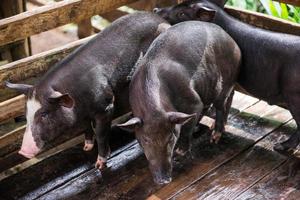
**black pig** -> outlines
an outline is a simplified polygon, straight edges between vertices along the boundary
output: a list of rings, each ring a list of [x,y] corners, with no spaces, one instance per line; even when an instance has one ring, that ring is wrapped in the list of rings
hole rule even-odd
[[[81,47],[51,68],[43,78],[35,86],[7,83],[8,88],[16,89],[27,95],[26,114],[27,124],[20,153],[26,157],[31,158],[35,156],[45,145],[65,132],[81,129],[85,130],[86,137],[84,150],[90,150],[93,146],[93,130],[91,124],[92,120],[95,124],[95,133],[98,146],[98,158],[96,164],[97,169],[103,167],[110,152],[108,141],[108,135],[113,117],[129,111],[128,92],[129,82],[127,78],[141,54],[145,53],[152,42],[169,24],[160,17],[151,13],[142,12],[125,16],[117,20],[107,28],[86,44]]]
[[[155,9],[155,12],[163,17],[173,24],[188,20],[194,20],[209,21],[221,26],[224,30],[228,32],[237,43],[241,49],[243,60],[242,58],[241,72],[238,79],[239,85],[247,92],[251,95],[267,102],[272,105],[278,105],[283,107],[289,109],[297,124],[297,131],[286,141],[276,144],[274,150],[283,151],[296,148],[300,141],[300,74],[300,59],[298,55],[300,55],[300,37],[294,35],[274,32],[255,27],[242,22],[227,14],[223,9],[225,2],[216,0],[214,1],[202,0],[192,0],[172,7],[160,9]]]
[[[193,129],[203,114],[203,110],[212,104],[216,109],[216,124],[214,130],[215,135],[220,135],[224,130],[224,125],[227,119],[229,109],[231,105],[234,85],[239,71],[240,57],[240,49],[231,37],[224,31],[220,27],[210,23],[193,21],[181,23],[170,28],[156,39],[150,47],[144,58],[140,61],[129,88],[129,98],[134,118],[123,124],[118,126],[127,129],[134,129],[138,140],[142,147],[149,162],[150,169],[154,177],[155,182],[159,184],[164,184],[171,181],[171,176],[172,164],[171,160],[174,148],[177,141],[187,146],[178,145],[181,148],[187,147],[189,151],[190,139]]]

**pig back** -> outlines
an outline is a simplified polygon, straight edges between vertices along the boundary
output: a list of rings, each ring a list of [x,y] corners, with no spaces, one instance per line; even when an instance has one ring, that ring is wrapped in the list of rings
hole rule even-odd
[[[82,46],[60,62],[48,72],[39,84],[39,87],[51,87],[63,93],[70,93],[74,99],[79,99],[81,104],[86,104],[84,106],[88,112],[88,108],[95,109],[92,105],[96,104],[101,105],[103,98],[103,89],[108,88],[117,95],[116,102],[118,102],[118,94],[126,88],[129,84],[127,77],[132,70],[141,53],[145,53],[151,43],[159,33],[157,32],[159,24],[167,22],[155,14],[144,12],[140,12],[125,16],[117,20],[107,28],[86,44]]]

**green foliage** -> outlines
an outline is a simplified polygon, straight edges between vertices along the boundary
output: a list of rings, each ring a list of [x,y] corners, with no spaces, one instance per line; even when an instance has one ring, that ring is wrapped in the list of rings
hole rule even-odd
[[[272,16],[298,23],[300,23],[300,8],[290,5],[273,1],[271,0],[228,0],[227,5],[229,5],[253,11],[255,11],[268,14]]]

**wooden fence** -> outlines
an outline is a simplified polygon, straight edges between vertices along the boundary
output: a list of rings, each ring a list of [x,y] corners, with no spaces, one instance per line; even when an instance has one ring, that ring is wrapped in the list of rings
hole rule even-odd
[[[21,13],[11,17],[0,20],[0,46],[5,46],[25,39],[31,36],[69,23],[82,21],[96,15],[103,15],[112,20],[126,13],[115,9],[121,6],[126,5],[136,9],[142,9],[151,10],[158,1],[134,0],[65,0],[45,5],[34,10]],[[93,36],[76,41],[60,47],[0,66],[0,122],[1,126],[6,126],[6,122],[11,120],[24,114],[25,97],[9,90],[4,87],[4,81],[9,80],[13,82],[26,82],[31,80],[35,80],[40,77],[52,66],[57,62],[66,56],[76,48],[90,40]],[[22,157],[17,155],[25,128],[25,125],[21,123],[12,130],[0,134],[0,180],[42,160],[46,157],[71,146],[83,142],[83,137],[78,133],[74,133],[70,136],[61,138],[39,155],[37,159],[29,161]],[[241,10],[231,7],[226,7],[226,11],[235,17],[245,22],[255,26],[275,31],[300,35],[300,25],[258,13],[249,11]],[[282,2],[300,6],[300,0],[279,0]],[[162,5],[171,1],[168,0],[158,2]]]

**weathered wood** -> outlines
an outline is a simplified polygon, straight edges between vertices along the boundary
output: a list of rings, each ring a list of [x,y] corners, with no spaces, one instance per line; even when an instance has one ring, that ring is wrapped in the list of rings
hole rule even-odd
[[[264,106],[262,103],[258,103],[251,107],[250,107],[254,112],[250,114],[249,113],[245,114],[244,112],[230,119],[229,122],[230,126],[226,127],[227,132],[221,140],[218,146],[212,146],[207,142],[202,142],[196,146],[193,154],[194,160],[179,165],[181,167],[174,171],[174,178],[173,182],[161,188],[158,188],[149,181],[146,181],[151,178],[149,177],[140,182],[144,184],[138,184],[134,187],[132,187],[128,193],[128,196],[137,194],[135,197],[146,197],[137,191],[149,191],[148,195],[152,194],[158,198],[163,199],[167,199],[172,197],[192,184],[197,181],[202,179],[205,175],[216,169],[229,161],[251,146],[277,128],[283,123],[291,118],[286,113],[286,112],[279,108],[275,110],[270,107],[264,112],[260,112]],[[268,113],[273,117],[281,116],[282,122],[275,122],[261,118]],[[205,137],[209,141],[209,135]],[[245,112],[247,112],[251,109],[246,109]],[[277,111],[281,110],[281,114]]]
[[[229,14],[238,19],[244,22],[255,26],[258,27],[273,31],[292,34],[296,35],[300,35],[300,25],[296,23],[291,22],[278,18],[270,16],[264,14],[251,11],[241,10],[230,6],[226,6],[226,10]]]
[[[9,80],[13,82],[18,82],[29,78],[35,76],[39,76],[46,71],[57,62],[64,58],[64,57],[68,55],[76,48],[90,40],[94,36],[90,36],[90,37],[79,40],[63,46],[58,48],[53,49],[49,51],[38,54],[32,56],[0,67],[0,88],[4,88],[4,81]]]
[[[237,199],[241,200],[252,199],[282,199],[295,200],[299,199],[300,195],[299,185],[300,179],[300,175],[299,171],[300,165],[299,157],[291,157],[288,162],[281,166],[263,179],[237,197]]]
[[[0,137],[0,157],[3,157],[8,154],[14,151],[20,147],[22,140],[23,135],[25,131],[25,125],[22,126]]]
[[[13,132],[9,135],[5,135],[3,138],[5,143],[6,136],[10,138],[14,137],[18,139],[13,143],[12,147],[8,146],[5,146],[1,149],[5,152],[2,153],[9,152],[9,154],[7,154],[1,157],[0,160],[1,165],[0,166],[0,173],[10,175],[15,173],[16,172],[13,167],[20,164],[25,161],[28,160],[22,156],[18,154],[19,149],[21,144],[24,131],[24,127],[21,127],[20,129]],[[54,151],[50,149],[56,148],[56,146],[60,145],[73,138],[81,134],[82,134],[82,130],[77,132],[70,133],[66,133],[62,136],[58,138],[46,146],[44,149],[37,157],[38,158],[42,156],[48,154],[44,152]],[[19,171],[24,169],[19,167],[18,167]],[[29,159],[33,161],[37,158],[32,158],[34,159]],[[10,152],[8,150],[14,150]],[[81,143],[84,140],[82,139]],[[26,164],[26,168],[28,167]],[[29,163],[31,162],[30,160]]]
[[[194,183],[188,188],[173,197],[176,199],[203,199],[208,197],[212,199],[234,199],[245,190],[270,173],[288,159],[284,156],[272,150],[274,142],[277,142],[278,138],[285,134],[292,134],[296,129],[289,127],[290,124],[280,128],[256,144],[256,145],[216,170],[209,173],[202,179]]]
[[[40,161],[34,164],[12,176],[0,181],[1,194],[11,198],[17,199],[23,196],[28,199],[34,199],[44,194],[57,187],[62,186],[67,182],[79,176],[84,172],[93,169],[97,153],[97,149],[95,148],[90,152],[84,152],[82,149],[82,144],[79,144],[63,151],[52,156],[47,156],[42,162]],[[114,163],[113,165],[116,167],[123,164],[119,161],[126,156],[131,157],[135,155],[133,154],[128,155],[122,152],[127,149],[127,153],[130,151],[134,153],[135,150],[138,146],[136,141],[130,144],[127,144],[133,140],[133,135],[120,130],[116,130],[111,133],[112,139],[111,147],[113,151],[111,157],[108,161],[108,163]],[[102,175],[96,170],[94,170],[97,178]],[[35,177],[33,183],[31,177]],[[120,146],[124,146],[120,150]],[[17,181],[18,185],[14,185]],[[19,166],[24,167],[24,164]]]
[[[74,187],[84,177],[90,181],[80,184],[81,186],[82,192],[76,196],[70,196],[74,199],[86,198],[87,199],[128,199],[143,199],[151,192],[155,191],[157,187],[153,182],[147,166],[148,165],[143,155],[139,155],[136,160],[131,162],[126,166],[122,167],[124,168],[115,167],[112,173],[107,174],[103,174],[103,184],[99,185],[94,182],[95,178],[91,173],[87,172],[85,176],[80,177],[76,179],[62,187],[54,190],[49,195],[45,195],[46,198],[52,195],[57,194],[63,195],[64,191],[67,191]],[[235,138],[233,142],[231,136],[227,137],[225,144],[223,143],[221,147],[209,144],[209,133],[203,134],[200,139],[202,143],[196,146],[202,146],[203,148],[204,155],[206,155],[206,159],[211,158],[211,154],[209,149],[212,148],[214,152],[214,155],[219,153],[228,148],[231,154],[235,154],[239,146],[249,145],[248,140],[242,139],[239,137]],[[181,169],[175,169],[178,175],[179,171],[184,172],[180,175],[182,176],[191,170],[191,166],[193,165],[190,160],[185,161],[183,166],[179,167]],[[215,152],[217,148],[222,148],[217,152]],[[174,190],[178,190],[178,188],[174,188]],[[254,102],[250,102],[251,105]],[[241,133],[237,135],[241,136]],[[199,149],[194,152],[198,152]],[[190,172],[191,174],[194,172]],[[232,146],[228,145],[231,144]]]
[[[9,100],[2,102],[0,102],[0,122],[8,119],[17,117],[23,115],[25,110],[25,96],[23,95],[19,95],[21,96],[18,96]]]
[[[39,33],[71,22],[79,22],[84,19],[86,19],[95,15],[105,13],[109,11],[117,8],[123,5],[134,2],[136,0],[117,0],[113,1],[107,0],[67,0],[65,1],[59,2],[44,6],[38,8],[32,11],[28,11],[12,17],[6,19],[0,20],[0,45],[6,44],[23,39],[31,35]]]
[[[300,0],[273,0],[276,1],[289,4],[297,6],[300,6]]]
[[[43,6],[49,4],[49,1],[45,0],[29,0],[27,1],[37,6]]]
[[[0,171],[3,171],[8,169],[23,162],[26,159],[19,155],[18,156],[18,151],[21,145],[23,136],[26,127],[27,126],[23,125],[14,130],[0,137],[0,163],[3,165],[0,165]],[[50,149],[55,147],[57,145],[61,144],[82,133],[83,132],[79,130],[78,132],[66,133],[63,135],[59,137],[54,141],[47,145],[45,149],[42,151],[46,151]],[[123,123],[129,119],[132,113],[128,113],[128,114],[123,115],[113,120],[113,126],[117,123]],[[115,128],[113,128],[114,132],[114,135],[117,131],[121,131],[119,129],[115,130]]]
[[[118,18],[123,16],[129,13],[123,11],[117,10],[113,10],[115,11],[108,12],[101,15],[101,17],[102,17],[111,22],[112,22]]]
[[[90,18],[82,20],[78,24],[78,31],[77,29],[78,38],[81,39],[89,36],[93,34],[93,29],[94,31],[92,24],[91,25],[91,20]]]
[[[30,43],[30,39],[24,39],[24,40],[16,42],[16,44],[14,45],[9,45],[12,46],[7,48],[6,52],[2,52],[2,55],[3,59],[7,59],[9,62],[17,60],[28,56],[31,54]],[[26,4],[24,0],[2,0],[0,4],[0,19],[5,18],[7,18],[23,12],[26,11]]]

